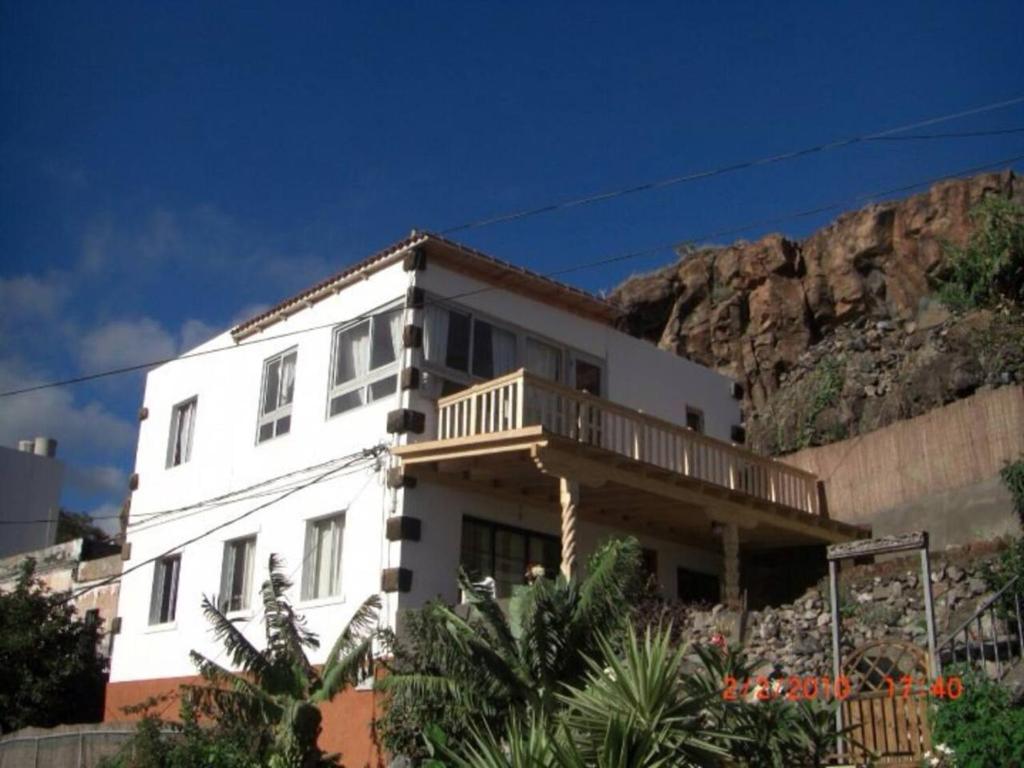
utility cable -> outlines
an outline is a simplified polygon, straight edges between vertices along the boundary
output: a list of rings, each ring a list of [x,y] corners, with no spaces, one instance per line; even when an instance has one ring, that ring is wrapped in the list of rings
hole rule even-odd
[[[707,233],[568,267],[537,275],[542,278],[550,278],[630,260],[675,248],[687,242],[703,242],[719,237],[743,232],[758,227],[805,217],[839,208],[852,202],[868,200],[908,191],[942,181],[1007,165],[1024,160],[1024,155],[1015,155],[988,163],[921,180],[901,186],[843,198],[826,205],[751,222],[730,228]],[[187,353],[179,356],[161,358],[142,363],[0,392],[0,399],[47,389],[77,384],[112,376],[136,372],[172,362],[196,358],[249,346],[293,337],[297,335],[339,326],[338,320],[309,327],[248,340],[236,344]],[[494,284],[434,299],[425,299],[425,305],[440,305],[470,296],[501,289],[500,276]],[[345,324],[360,322],[376,314],[371,312],[344,319]]]

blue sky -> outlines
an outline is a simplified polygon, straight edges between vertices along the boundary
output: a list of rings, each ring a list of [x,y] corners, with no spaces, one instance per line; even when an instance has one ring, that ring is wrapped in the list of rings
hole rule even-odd
[[[1024,94],[1021,2],[949,3],[277,3],[29,3],[0,1],[0,390],[173,354],[416,228],[439,230],[481,217],[887,128]],[[999,137],[863,145],[623,199],[460,233],[458,240],[544,272],[666,242],[692,240],[711,232],[1024,154],[1024,133]],[[132,462],[142,377],[130,376],[0,400],[0,443],[41,433],[56,435],[70,470],[64,501],[75,508],[111,515],[124,495]],[[574,273],[570,281],[596,291],[672,258],[664,251],[635,261]],[[1024,104],[929,129],[981,130],[1024,126]],[[773,227],[799,237],[830,219],[824,215]]]

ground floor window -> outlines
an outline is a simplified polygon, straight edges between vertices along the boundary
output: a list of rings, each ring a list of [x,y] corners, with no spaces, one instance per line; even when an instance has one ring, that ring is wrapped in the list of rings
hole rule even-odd
[[[680,567],[677,571],[677,596],[680,601],[687,602],[705,602],[716,603],[720,602],[720,583],[717,575],[699,572]]]
[[[220,594],[220,609],[224,612],[235,612],[249,609],[255,554],[256,536],[225,542],[222,563]]]
[[[494,579],[496,597],[509,597],[514,587],[525,583],[527,570],[534,565],[543,565],[547,576],[554,577],[558,574],[561,556],[559,538],[554,536],[465,516],[463,520],[460,565],[475,580],[479,581],[489,577]]]
[[[341,592],[341,578],[344,514],[337,514],[307,522],[302,593],[302,600],[313,600],[339,596]]]

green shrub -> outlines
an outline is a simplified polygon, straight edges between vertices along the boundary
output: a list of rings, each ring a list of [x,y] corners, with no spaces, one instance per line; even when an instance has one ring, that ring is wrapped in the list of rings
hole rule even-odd
[[[953,749],[958,768],[988,768],[999,765],[1024,765],[1024,708],[1012,706],[1010,696],[1006,689],[978,674],[963,672],[963,694],[955,700],[942,700],[932,708],[933,741],[937,744],[944,744]]]
[[[1024,524],[1024,456],[1013,462],[1007,463],[1000,472],[1000,478],[1009,491],[1013,500],[1015,510],[1022,524]]]
[[[964,247],[946,246],[946,266],[939,280],[938,294],[941,301],[956,312],[992,305],[1003,299],[1018,303],[1024,302],[1024,207],[999,196],[987,196],[970,213],[975,230]]]

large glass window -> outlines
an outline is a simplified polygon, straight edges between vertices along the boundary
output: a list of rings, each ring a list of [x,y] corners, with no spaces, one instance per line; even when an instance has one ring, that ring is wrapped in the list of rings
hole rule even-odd
[[[225,612],[246,611],[250,606],[256,539],[254,536],[226,542],[224,548],[219,599],[219,608]]]
[[[191,454],[198,398],[194,397],[173,407],[166,467],[171,467],[183,464],[189,461]]]
[[[329,403],[329,415],[335,415],[394,394],[397,390],[397,370],[401,347],[402,309],[396,308],[349,326],[336,329],[334,339],[334,368],[331,383]]]
[[[557,537],[531,531],[493,523],[466,516],[463,520],[460,565],[476,582],[493,577],[495,584],[495,593],[498,598],[510,596],[514,587],[525,583],[527,570],[534,565],[543,566],[547,576],[554,577],[558,574],[560,563],[560,542]]]
[[[473,374],[484,379],[496,378],[515,369],[517,358],[517,336],[510,331],[480,320],[475,320],[473,330]]]
[[[341,594],[341,576],[344,515],[338,514],[308,522],[306,532],[304,567],[302,587],[302,599],[311,600],[337,596]]]
[[[176,555],[158,559],[154,564],[154,574],[152,586],[149,625],[155,625],[174,622],[176,613],[176,606],[181,559],[180,555]]]
[[[291,424],[292,404],[294,396],[297,356],[297,350],[293,349],[270,358],[264,362],[262,393],[257,441],[261,442],[289,433]]]

